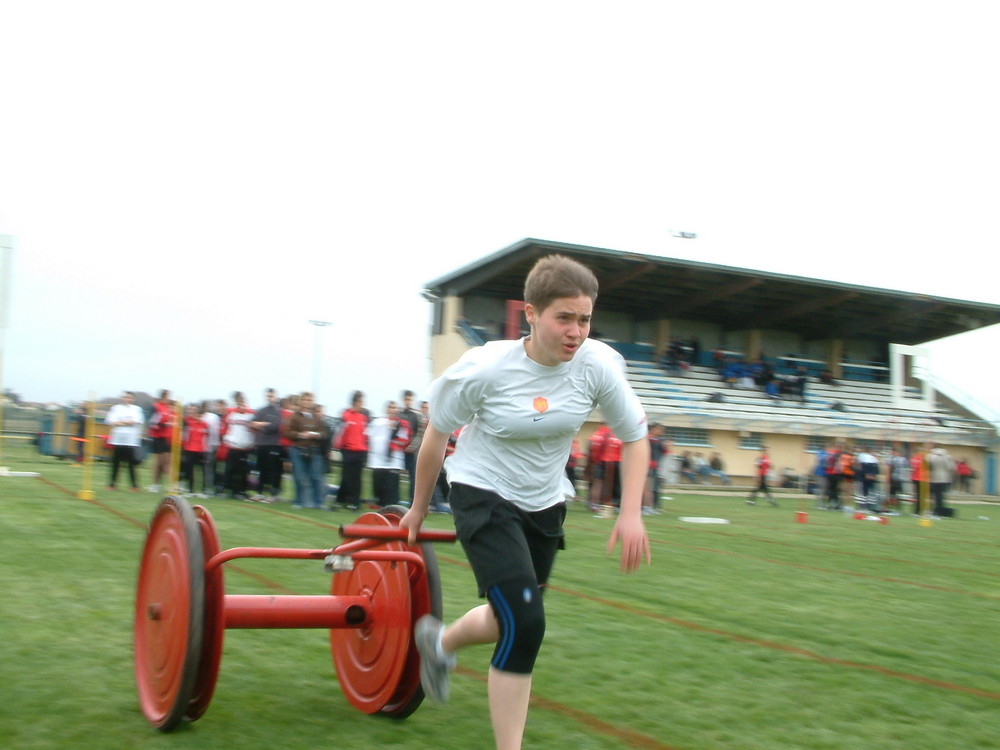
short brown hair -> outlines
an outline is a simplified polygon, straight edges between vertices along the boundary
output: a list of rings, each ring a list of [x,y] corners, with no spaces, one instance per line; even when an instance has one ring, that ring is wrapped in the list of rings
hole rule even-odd
[[[538,260],[526,278],[524,290],[524,301],[540,312],[556,299],[582,296],[587,296],[596,301],[599,285],[596,277],[590,269],[577,261],[563,255],[549,255]]]

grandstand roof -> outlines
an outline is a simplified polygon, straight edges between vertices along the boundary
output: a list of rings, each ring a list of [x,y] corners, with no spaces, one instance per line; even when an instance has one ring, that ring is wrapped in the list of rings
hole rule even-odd
[[[684,260],[527,238],[426,284],[424,292],[439,296],[483,296],[504,299],[522,299],[524,278],[538,257],[557,252],[578,259],[594,270],[601,282],[600,301],[602,308],[626,312],[638,320],[671,318],[712,322],[728,330],[775,329],[794,332],[809,340],[858,338],[913,345],[1000,323],[1000,305],[981,303]]]

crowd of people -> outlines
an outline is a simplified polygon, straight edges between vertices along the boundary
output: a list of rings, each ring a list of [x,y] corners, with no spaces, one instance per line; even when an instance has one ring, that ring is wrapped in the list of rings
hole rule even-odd
[[[897,447],[883,455],[877,455],[865,448],[854,449],[843,443],[834,443],[818,452],[812,474],[811,489],[818,499],[817,506],[824,509],[838,510],[845,506],[841,497],[852,499],[855,506],[877,513],[898,514],[909,504],[914,514],[930,514],[934,517],[947,517],[953,512],[945,503],[948,492],[954,487],[965,492],[971,492],[971,481],[977,474],[964,457],[956,461],[943,446],[929,443],[906,456]]]
[[[285,476],[292,477],[291,504],[301,508],[358,509],[363,502],[363,469],[371,469],[373,505],[408,505],[412,497],[416,457],[427,422],[428,404],[415,408],[413,391],[402,391],[401,403],[387,402],[383,416],[372,416],[364,404],[364,393],[355,390],[349,406],[332,419],[309,391],[282,397],[273,389],[267,389],[262,406],[251,408],[242,392],[232,393],[232,404],[221,398],[180,406],[166,389],[161,391],[148,417],[135,402],[135,393],[127,392],[108,411],[104,421],[109,428],[107,443],[111,455],[108,490],[116,490],[120,474],[126,473],[130,491],[139,492],[137,469],[147,448],[152,478],[148,491],[160,492],[168,481],[175,438],[179,441],[181,490],[199,498],[224,497],[269,503],[285,500]],[[339,484],[329,484],[332,450],[342,457]],[[443,482],[432,509],[437,512],[447,512],[447,483]],[[409,497],[401,497],[401,475],[409,478]]]
[[[805,364],[797,366],[794,373],[778,373],[767,357],[761,356],[751,362],[719,348],[712,353],[712,362],[720,380],[732,389],[750,389],[762,391],[773,401],[790,400],[805,401],[806,386],[811,376]],[[671,376],[681,376],[700,360],[701,347],[697,339],[683,340],[674,336],[669,343],[659,361],[660,366]],[[824,370],[816,379],[828,385],[836,385],[835,380],[829,370]]]

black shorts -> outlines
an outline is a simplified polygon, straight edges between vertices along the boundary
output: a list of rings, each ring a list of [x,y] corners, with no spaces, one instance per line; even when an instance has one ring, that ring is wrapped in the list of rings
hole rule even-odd
[[[533,577],[540,587],[547,582],[552,569],[557,551],[565,548],[562,526],[566,515],[566,506],[564,502],[538,512],[526,512],[493,492],[455,482],[451,487],[449,501],[453,514],[457,534],[476,577],[480,597],[484,597],[488,587],[507,581]]]
[[[160,437],[154,437],[152,440],[152,454],[170,453],[171,449],[170,441],[166,438]]]

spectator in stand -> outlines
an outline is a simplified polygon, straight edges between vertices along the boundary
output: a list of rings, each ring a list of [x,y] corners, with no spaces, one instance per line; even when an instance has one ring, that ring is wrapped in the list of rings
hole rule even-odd
[[[694,470],[691,451],[685,451],[680,458],[680,472],[683,480],[693,483],[697,483],[697,477]]]
[[[142,427],[144,420],[142,411],[135,403],[135,397],[133,391],[127,391],[122,394],[121,402],[112,406],[106,415],[105,424],[111,428],[108,439],[108,444],[112,451],[111,471],[108,490],[116,489],[117,476],[122,462],[127,467],[132,492],[138,491],[136,468],[138,464],[138,451],[141,445],[142,435]]]
[[[362,484],[362,471],[365,465],[368,449],[368,443],[365,431],[369,420],[367,411],[364,407],[364,395],[360,390],[352,393],[351,406],[343,411],[341,425],[334,443],[334,448],[340,451],[342,459],[342,474],[337,496],[337,502],[351,510],[357,510],[361,502]]]
[[[837,383],[830,370],[825,368],[822,372],[819,378],[821,382],[827,385],[836,387]]]
[[[160,492],[165,481],[169,476],[170,468],[171,444],[175,423],[175,407],[170,398],[170,390],[161,390],[159,398],[153,405],[153,412],[150,417],[148,425],[148,435],[152,439],[153,471],[152,483],[148,490],[155,493]]]
[[[205,487],[204,494],[209,497],[216,494],[218,478],[217,471],[217,457],[221,441],[221,418],[216,409],[219,402],[213,402],[206,400],[202,402],[200,411],[202,420],[206,423],[207,429],[205,465]]]
[[[746,502],[751,505],[755,505],[758,493],[763,493],[767,498],[769,504],[774,507],[778,505],[771,493],[768,483],[768,480],[771,468],[771,462],[768,452],[768,448],[764,446],[755,462],[756,472],[758,480],[758,484],[751,493]]]
[[[298,407],[289,420],[286,430],[286,435],[291,442],[289,452],[293,468],[293,475],[296,493],[293,502],[294,507],[307,508],[323,508],[326,500],[327,487],[324,469],[323,455],[329,445],[321,415],[316,410],[313,393],[304,391],[298,398]]]
[[[408,491],[408,500],[412,503],[414,488],[417,450],[420,440],[414,447],[412,438],[419,434],[423,436],[425,416],[413,406],[414,394],[412,390],[404,390],[401,395],[402,403],[402,408],[399,412],[399,418],[406,420],[409,424],[411,440],[404,452],[404,462],[409,484]]]
[[[722,347],[717,347],[713,352],[712,356],[714,369],[716,370],[720,377],[724,379],[723,372],[727,364],[727,357],[725,351]]]
[[[711,471],[709,464],[702,452],[695,452],[691,459],[691,464],[694,475],[695,474],[697,483],[701,484],[703,479],[707,481]]]
[[[281,434],[282,416],[277,393],[272,387],[265,391],[266,404],[256,411],[249,425],[255,436],[256,456],[256,466],[258,474],[257,492],[251,498],[256,501],[272,503],[279,499],[281,490],[282,466]]]
[[[808,381],[808,369],[803,365],[798,365],[795,375],[790,378],[791,391],[791,395],[798,398],[799,402],[805,402],[806,385]]]
[[[724,463],[719,452],[714,451],[708,463],[709,469],[707,473],[709,477],[714,476],[718,477],[722,483],[726,485],[730,484],[730,480],[725,471]]]
[[[401,416],[396,402],[390,400],[386,405],[386,415],[370,421],[365,429],[368,440],[367,465],[372,471],[373,493],[378,506],[383,507],[400,504],[399,474],[405,469],[405,450],[411,439],[411,422]]]
[[[953,480],[955,471],[955,461],[944,447],[934,444],[927,457],[927,466],[929,474],[930,488],[933,504],[932,515],[939,518],[949,514],[945,504],[945,495]]]
[[[668,348],[660,359],[660,364],[668,376],[676,376],[680,374],[680,367],[679,356],[672,348]]]
[[[959,491],[967,494],[971,494],[972,488],[972,480],[975,476],[975,472],[971,467],[966,457],[962,457],[956,464],[956,472]]]
[[[247,406],[244,394],[237,391],[232,394],[235,405],[227,410],[222,420],[222,441],[226,449],[224,489],[235,499],[249,500],[248,485],[250,466],[249,458],[255,443],[255,438],[250,426],[254,413],[252,409]]]
[[[767,382],[764,389],[765,393],[773,402],[777,402],[781,400],[781,386],[777,378],[773,378]]]
[[[743,370],[740,362],[733,358],[726,358],[725,362],[722,368],[721,373],[722,380],[726,382],[730,388],[735,388],[739,384],[743,374]]]
[[[189,404],[185,409],[182,438],[181,477],[189,493],[195,494],[201,498],[205,498],[209,489],[206,467],[208,458],[209,425],[202,419],[201,407],[196,404]],[[200,470],[202,491],[197,493],[195,477],[196,468]]]

